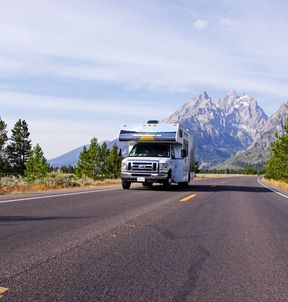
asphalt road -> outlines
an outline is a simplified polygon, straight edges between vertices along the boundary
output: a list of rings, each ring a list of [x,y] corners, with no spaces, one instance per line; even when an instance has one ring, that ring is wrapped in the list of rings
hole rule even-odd
[[[238,177],[226,179],[198,180],[188,189],[165,191],[159,186],[148,190],[141,187],[135,187],[128,191],[116,187],[73,194],[58,194],[48,197],[42,194],[32,195],[32,199],[24,200],[25,196],[16,196],[23,200],[1,203],[1,200],[12,200],[17,197],[5,196],[0,197],[0,301],[140,301],[283,301],[288,301],[288,200],[259,185],[254,177]]]

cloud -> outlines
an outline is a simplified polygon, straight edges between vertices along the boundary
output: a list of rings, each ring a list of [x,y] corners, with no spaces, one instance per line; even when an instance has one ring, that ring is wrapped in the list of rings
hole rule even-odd
[[[208,22],[206,20],[202,19],[197,19],[193,24],[193,26],[195,29],[200,31],[205,29],[208,26]]]
[[[60,77],[66,80],[95,81],[121,85],[138,89],[177,91],[187,90],[196,85],[202,85],[205,89],[217,82],[221,88],[227,88],[227,81],[255,83],[255,88],[265,86],[268,80],[259,75],[255,76],[255,67],[266,74],[285,74],[288,67],[286,56],[288,44],[283,39],[286,33],[285,26],[272,35],[272,26],[255,25],[255,18],[248,19],[234,32],[223,32],[223,26],[233,26],[239,22],[237,17],[223,17],[218,25],[214,22],[212,31],[207,32],[203,38],[198,36],[180,23],[181,29],[177,28],[181,18],[191,20],[191,16],[187,16],[182,12],[192,8],[182,3],[181,9],[162,12],[171,18],[160,17],[158,12],[161,7],[160,2],[148,1],[146,5],[132,4],[128,1],[121,5],[116,1],[89,1],[83,6],[76,1],[42,1],[40,5],[37,1],[27,0],[23,5],[21,1],[6,1],[5,12],[0,23],[1,42],[0,78],[8,81],[16,78],[38,76]],[[193,27],[198,30],[204,30],[208,25],[207,21],[199,18],[194,22]],[[271,81],[269,89],[279,93],[279,86],[284,86],[284,79],[283,83]],[[209,19],[213,20],[211,13],[206,13]],[[37,9],[37,14],[30,14],[33,9]],[[233,74],[238,75],[231,80]],[[220,83],[219,78],[225,79]],[[221,9],[220,5],[214,9]],[[271,43],[266,43],[268,38]],[[249,58],[253,55],[253,61]]]
[[[240,24],[239,21],[236,20],[231,17],[223,17],[222,19],[221,17],[220,23],[225,26],[229,27],[233,27],[238,25]]]
[[[101,116],[107,116],[111,117],[116,116],[124,118],[128,118],[132,116],[134,118],[149,118],[151,115],[151,103],[144,100],[139,99],[131,101],[127,101],[119,99],[97,99],[93,98],[88,99],[82,98],[70,98],[50,96],[30,94],[28,93],[17,93],[8,91],[0,90],[0,106],[5,106],[7,111],[9,109],[20,112],[24,110],[36,111],[46,113],[64,112],[72,115],[76,114],[84,116],[93,114],[94,117]],[[162,103],[154,103],[153,106],[154,111],[163,118],[171,113],[174,108],[172,105],[167,104],[163,107]]]

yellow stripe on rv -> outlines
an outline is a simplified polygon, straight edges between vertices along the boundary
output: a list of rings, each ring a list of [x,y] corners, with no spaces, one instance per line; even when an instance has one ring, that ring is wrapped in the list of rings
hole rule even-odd
[[[150,134],[146,134],[142,136],[139,138],[139,141],[154,141],[155,140],[155,136]]]

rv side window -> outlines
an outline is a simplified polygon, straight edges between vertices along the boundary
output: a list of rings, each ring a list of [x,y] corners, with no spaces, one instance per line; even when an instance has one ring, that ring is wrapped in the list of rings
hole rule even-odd
[[[187,150],[186,151],[187,157],[189,152],[188,149],[188,141],[184,139],[183,142],[183,149]]]

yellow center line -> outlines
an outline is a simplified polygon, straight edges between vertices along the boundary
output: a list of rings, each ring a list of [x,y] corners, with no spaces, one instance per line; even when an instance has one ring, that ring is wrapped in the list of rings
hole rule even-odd
[[[8,288],[2,287],[0,287],[0,298],[2,298],[4,293],[8,291]]]
[[[189,200],[195,197],[196,195],[197,194],[192,194],[180,200],[180,202],[184,202]]]

